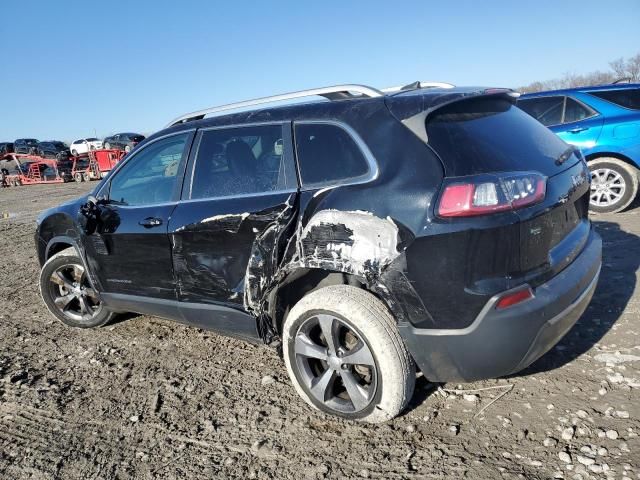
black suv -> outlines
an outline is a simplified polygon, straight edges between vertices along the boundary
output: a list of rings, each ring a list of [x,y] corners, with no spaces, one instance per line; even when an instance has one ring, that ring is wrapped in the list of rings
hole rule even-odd
[[[352,419],[383,421],[398,415],[413,395],[416,364],[427,379],[438,382],[474,380],[511,374],[525,368],[559,341],[583,313],[594,292],[601,265],[601,240],[588,221],[589,173],[582,155],[514,105],[517,94],[508,89],[423,88],[417,83],[391,93],[353,84],[272,97],[279,100],[320,94],[331,101],[289,105],[207,118],[237,106],[261,105],[269,98],[186,114],[142,143],[98,185],[92,195],[44,212],[38,219],[36,246],[42,269],[40,284],[45,303],[54,316],[70,326],[93,327],[108,323],[118,311],[159,316],[280,347],[295,390],[314,408]]]
[[[30,139],[27,138],[23,139],[16,139],[13,144],[14,152],[20,154],[36,154],[37,152],[39,141],[36,139]]]
[[[134,133],[120,133],[104,138],[103,145],[105,149],[112,149],[123,150],[128,153],[139,143],[143,141],[146,138],[142,135]]]
[[[42,142],[39,142],[37,152],[41,157],[48,158],[53,158],[59,160],[65,160],[69,158],[70,154],[69,147],[61,141],[46,141]]]

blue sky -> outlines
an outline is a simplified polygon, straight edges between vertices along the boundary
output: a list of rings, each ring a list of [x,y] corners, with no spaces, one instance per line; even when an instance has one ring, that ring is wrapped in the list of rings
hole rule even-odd
[[[60,1],[0,0],[0,58],[3,65],[0,80],[0,142],[22,137],[69,140],[97,133],[101,137],[117,131],[153,132],[181,113],[214,105],[294,90],[341,83],[362,83],[380,87],[420,80],[448,81],[460,85],[520,86],[536,80],[552,79],[568,72],[581,73],[608,68],[608,61],[640,52],[640,0],[592,1],[416,1],[393,2],[323,1],[174,1],[154,0],[122,1]]]

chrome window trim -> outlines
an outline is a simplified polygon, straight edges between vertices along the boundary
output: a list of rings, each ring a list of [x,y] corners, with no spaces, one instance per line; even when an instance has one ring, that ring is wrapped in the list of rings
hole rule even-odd
[[[294,148],[301,186],[301,191],[313,190],[318,188],[357,185],[371,182],[377,179],[379,175],[379,168],[374,156],[367,145],[357,132],[349,125],[341,121],[335,120],[314,119],[312,120],[302,120],[293,122],[294,139]],[[304,183],[300,167],[301,163],[298,158],[297,145],[295,138],[295,126],[299,125],[314,124],[332,125],[340,128],[348,134],[354,141],[364,157],[367,163],[369,168],[366,174],[355,177],[351,177],[335,181],[320,182],[312,183]]]
[[[137,156],[148,147],[159,141],[169,137],[187,133],[194,132],[197,128],[191,128],[175,132],[169,133],[156,138],[150,141],[138,150],[132,151],[127,158],[116,165],[115,169],[111,171],[108,180],[105,184],[101,185],[95,195],[97,199],[103,194],[104,189],[110,190],[111,183],[115,177],[124,166],[130,162]],[[163,202],[155,204],[149,204],[133,206],[134,205],[128,207],[137,208],[165,205],[172,202]],[[185,149],[188,147],[185,143]],[[126,205],[118,205],[123,207]],[[108,192],[107,197],[108,199]]]
[[[282,194],[290,194],[297,193],[297,190],[293,189],[291,190],[277,190],[271,191],[250,193],[244,194],[238,194],[234,195],[213,197],[193,198],[183,199],[178,202],[180,203],[184,203],[205,202],[217,200],[237,199],[244,198],[260,197],[264,196]]]
[[[284,131],[285,125],[292,123],[288,120],[282,120],[278,121],[273,121],[235,124],[229,125],[217,125],[198,129],[198,134],[194,140],[198,142],[196,148],[191,168],[189,182],[188,196],[181,201],[208,200],[217,200],[231,198],[253,197],[271,193],[288,193],[288,191],[277,191],[257,192],[245,194],[238,194],[226,196],[192,198],[193,180],[195,175],[195,171],[198,160],[199,149],[201,144],[202,138],[201,132],[205,132],[215,130],[220,130],[246,128],[275,125],[281,127]]]

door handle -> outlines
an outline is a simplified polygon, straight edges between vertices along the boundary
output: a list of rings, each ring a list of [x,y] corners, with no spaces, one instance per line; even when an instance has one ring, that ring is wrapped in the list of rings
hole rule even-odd
[[[570,133],[577,133],[588,130],[588,127],[576,127],[567,131]]]
[[[142,220],[138,224],[146,228],[151,228],[162,225],[162,219],[153,217],[149,217]]]

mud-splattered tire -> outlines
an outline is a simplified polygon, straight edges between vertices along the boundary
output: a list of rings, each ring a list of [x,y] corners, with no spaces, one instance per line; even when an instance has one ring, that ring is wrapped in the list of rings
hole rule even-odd
[[[636,168],[616,158],[608,157],[601,157],[588,162],[592,177],[589,208],[591,212],[602,213],[617,213],[628,207],[634,200],[638,193],[640,173]]]
[[[410,400],[415,386],[415,365],[397,329],[395,320],[383,303],[367,291],[348,285],[336,285],[322,288],[309,293],[292,308],[283,324],[283,352],[287,371],[298,394],[311,406],[327,413],[349,419],[377,423],[392,419],[404,409]]]
[[[45,264],[41,270],[39,282],[40,292],[45,304],[52,315],[67,325],[82,328],[92,328],[104,325],[113,319],[116,314],[103,307],[85,272],[84,266],[75,248],[68,248],[51,257]]]

